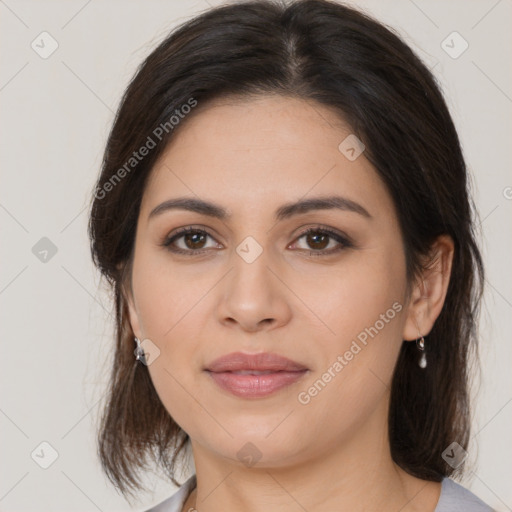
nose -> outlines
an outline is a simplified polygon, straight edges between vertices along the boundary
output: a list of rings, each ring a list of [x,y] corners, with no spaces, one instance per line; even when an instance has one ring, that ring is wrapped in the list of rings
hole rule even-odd
[[[254,261],[248,262],[235,253],[233,259],[233,266],[223,281],[220,294],[217,311],[219,321],[232,328],[236,326],[240,329],[249,332],[256,332],[260,330],[270,330],[286,324],[291,316],[291,308],[288,300],[291,293],[284,282],[283,277],[276,268],[271,268],[267,259],[265,251]]]

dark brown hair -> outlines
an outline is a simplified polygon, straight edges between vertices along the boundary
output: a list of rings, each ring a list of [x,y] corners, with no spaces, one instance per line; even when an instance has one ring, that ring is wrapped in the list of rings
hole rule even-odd
[[[139,471],[149,469],[148,461],[159,464],[176,485],[176,465],[187,446],[188,436],[172,419],[160,401],[146,367],[134,360],[134,335],[129,323],[123,286],[130,278],[136,225],[145,185],[155,163],[175,133],[187,120],[184,105],[205,105],[210,99],[232,96],[242,98],[256,94],[276,94],[313,100],[334,110],[366,145],[365,154],[387,186],[395,204],[403,236],[409,284],[419,275],[424,259],[437,236],[450,234],[455,244],[453,266],[445,304],[426,341],[428,367],[418,370],[416,344],[403,342],[393,377],[389,415],[389,439],[393,460],[413,476],[434,481],[462,472],[463,464],[455,470],[442,459],[442,453],[454,440],[466,449],[470,434],[469,385],[471,354],[477,357],[476,330],[484,271],[475,236],[475,216],[464,158],[456,130],[436,80],[412,50],[389,28],[350,7],[326,0],[307,0],[288,3],[261,0],[232,4],[211,9],[177,27],[142,63],[123,96],[105,150],[101,172],[92,201],[89,224],[93,260],[113,289],[116,306],[116,347],[108,398],[102,417],[98,440],[99,457],[107,476],[125,495],[142,488]],[[134,151],[149,143],[148,136],[155,144],[144,158],[132,161]]]

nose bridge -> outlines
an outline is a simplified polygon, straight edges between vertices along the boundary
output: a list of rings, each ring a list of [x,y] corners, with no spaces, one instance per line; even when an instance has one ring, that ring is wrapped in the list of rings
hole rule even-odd
[[[283,321],[289,312],[286,300],[285,288],[275,274],[277,262],[272,262],[270,256],[272,251],[262,245],[253,236],[247,236],[236,247],[231,256],[231,271],[227,277],[219,312],[221,321],[229,318],[242,325],[246,329],[253,330],[264,320]]]
[[[263,295],[269,295],[272,291],[273,287],[272,278],[274,278],[268,267],[273,265],[269,257],[271,250],[258,242],[253,236],[247,236],[238,245],[232,255],[232,261],[234,268],[231,278],[231,286],[236,287],[236,292],[233,288],[232,292],[239,293],[242,297],[259,292],[261,299]]]

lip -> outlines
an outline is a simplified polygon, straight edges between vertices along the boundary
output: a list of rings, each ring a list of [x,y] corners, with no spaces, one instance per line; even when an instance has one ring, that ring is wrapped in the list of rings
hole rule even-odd
[[[309,369],[306,366],[282,356],[269,352],[265,352],[254,354],[248,354],[241,352],[234,352],[218,358],[207,365],[205,370],[218,373],[223,372],[242,371],[246,370],[261,371],[273,370],[274,371],[300,371]]]
[[[218,386],[236,396],[244,398],[256,398],[268,396],[296,382],[304,376],[309,370],[306,366],[279,355],[267,352],[255,354],[248,354],[237,352],[220,357],[209,364],[205,369]]]

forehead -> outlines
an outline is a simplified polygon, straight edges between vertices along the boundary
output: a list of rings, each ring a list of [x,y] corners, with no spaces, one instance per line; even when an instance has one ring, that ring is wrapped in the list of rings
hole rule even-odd
[[[344,141],[353,136],[349,126],[331,109],[312,101],[274,95],[249,98],[221,99],[198,107],[179,129],[153,169],[145,191],[142,207],[146,214],[157,204],[170,198],[186,195],[225,204],[232,213],[239,209],[255,214],[276,205],[312,195],[340,194],[375,210],[376,201],[384,208],[392,207],[390,197],[378,174],[363,153],[355,159],[349,159],[344,151]]]

